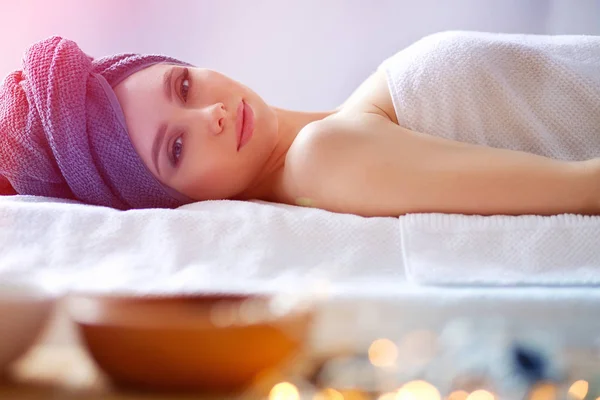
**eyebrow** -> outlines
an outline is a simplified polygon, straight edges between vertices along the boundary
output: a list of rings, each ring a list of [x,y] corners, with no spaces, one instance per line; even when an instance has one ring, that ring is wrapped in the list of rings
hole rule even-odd
[[[172,100],[172,92],[171,88],[172,86],[171,84],[172,76],[174,72],[175,68],[169,68],[165,73],[163,76],[163,85],[164,91],[166,96],[170,103]]]
[[[167,130],[167,125],[168,124],[164,123],[159,126],[152,147],[152,157],[154,165],[159,175],[160,175],[160,170],[158,160],[158,156],[160,148]],[[169,68],[163,76],[163,90],[168,101],[172,103],[172,87],[171,83],[174,70],[174,68]]]

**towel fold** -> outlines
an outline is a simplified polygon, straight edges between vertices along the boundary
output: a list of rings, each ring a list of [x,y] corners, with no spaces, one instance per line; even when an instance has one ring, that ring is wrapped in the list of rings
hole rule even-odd
[[[410,214],[399,218],[399,227],[402,244],[403,257],[408,280],[420,284],[443,285],[600,285],[600,217],[565,214],[554,216],[482,216],[443,214]]]

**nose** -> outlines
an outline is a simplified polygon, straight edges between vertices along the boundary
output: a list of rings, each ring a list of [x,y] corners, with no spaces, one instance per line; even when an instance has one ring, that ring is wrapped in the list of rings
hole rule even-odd
[[[225,108],[223,104],[219,102],[214,104],[207,107],[206,111],[208,118],[209,127],[211,132],[216,135],[220,134],[223,130],[225,124],[226,112]]]

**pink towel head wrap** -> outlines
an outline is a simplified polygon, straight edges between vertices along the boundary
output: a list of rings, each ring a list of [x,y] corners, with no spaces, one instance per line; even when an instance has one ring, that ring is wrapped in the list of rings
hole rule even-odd
[[[56,36],[35,43],[27,49],[22,60],[23,68],[8,75],[0,87],[0,181],[8,181],[16,193],[72,199],[89,204],[107,206],[119,209],[144,208],[174,208],[193,200],[161,184],[146,167],[132,145],[127,130],[123,112],[112,88],[128,76],[142,69],[161,62],[183,65],[191,65],[175,59],[160,55],[120,54],[95,60],[86,54],[72,41]]]

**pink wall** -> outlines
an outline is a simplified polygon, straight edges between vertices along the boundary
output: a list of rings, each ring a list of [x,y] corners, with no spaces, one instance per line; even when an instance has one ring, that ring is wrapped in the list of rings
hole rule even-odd
[[[98,56],[123,51],[164,53],[222,71],[247,84],[275,106],[303,109],[322,109],[336,107],[385,58],[426,34],[446,29],[464,29],[532,33],[587,33],[600,34],[600,0],[418,0],[171,0],[20,0],[3,2],[0,14],[0,38],[3,54],[0,58],[0,73],[1,77],[18,66],[22,52],[32,42],[53,34],[58,34],[74,39],[87,53]]]

